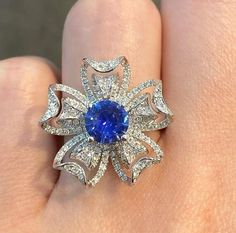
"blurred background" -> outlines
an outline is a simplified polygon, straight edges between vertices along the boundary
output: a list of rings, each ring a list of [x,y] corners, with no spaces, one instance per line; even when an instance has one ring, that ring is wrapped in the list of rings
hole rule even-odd
[[[60,67],[61,60],[61,47],[63,26],[66,15],[70,9],[77,0],[0,0],[0,60],[3,59],[15,56],[28,55],[33,55],[45,57],[51,60]],[[159,5],[159,0],[154,0],[155,4]]]

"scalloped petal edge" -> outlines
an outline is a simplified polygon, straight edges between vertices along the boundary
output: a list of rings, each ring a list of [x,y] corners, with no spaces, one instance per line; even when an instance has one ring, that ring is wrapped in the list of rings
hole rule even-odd
[[[74,162],[66,162],[64,163],[63,163],[59,165],[57,165],[56,169],[63,170],[64,170],[79,179],[79,180],[82,184],[86,184],[87,180],[86,182],[86,177],[84,169],[76,163]]]
[[[135,164],[132,169],[132,171],[131,182],[134,183],[138,180],[137,179],[143,170],[149,167],[155,163],[155,159],[151,157],[144,157],[140,159],[135,163]]]
[[[83,61],[92,67],[94,70],[102,73],[109,72],[115,69],[120,64],[121,64],[124,59],[124,57],[122,56],[117,58],[116,58],[112,60],[102,61],[97,61],[93,59],[88,58],[84,58]]]

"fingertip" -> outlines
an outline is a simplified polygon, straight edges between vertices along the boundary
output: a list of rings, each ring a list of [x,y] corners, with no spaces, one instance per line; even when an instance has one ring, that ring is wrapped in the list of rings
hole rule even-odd
[[[144,21],[152,18],[153,22],[159,24],[161,19],[159,11],[153,1],[149,0],[136,0],[135,2],[131,0],[122,0],[118,1],[114,0],[81,0],[76,2],[69,12],[66,19],[65,25],[70,24],[74,22],[74,18],[80,17],[81,20],[91,23],[91,21],[96,22],[101,22],[99,19],[109,18],[109,14],[110,15],[114,16],[114,19],[124,17],[124,16],[128,17],[132,17],[135,15]]]
[[[95,0],[82,0],[77,2],[69,13],[65,24],[63,44],[63,83],[78,87],[79,66],[83,57],[91,57],[98,60],[104,60],[113,58],[122,55],[126,56],[133,69],[133,76],[136,76],[139,82],[145,80],[144,76],[158,79],[160,71],[161,51],[161,21],[159,11],[151,0],[138,0],[134,2],[125,0],[118,1],[110,0],[105,0],[101,1]]]

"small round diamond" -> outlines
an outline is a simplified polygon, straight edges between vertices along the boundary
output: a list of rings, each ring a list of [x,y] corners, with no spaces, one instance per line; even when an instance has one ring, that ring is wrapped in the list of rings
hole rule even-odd
[[[88,133],[93,138],[98,142],[103,144],[108,143],[113,143],[119,140],[123,134],[124,135],[128,128],[128,124],[129,122],[128,118],[128,114],[125,110],[124,107],[113,101],[107,100],[103,100],[93,104],[92,107],[90,107],[85,115],[85,126]]]

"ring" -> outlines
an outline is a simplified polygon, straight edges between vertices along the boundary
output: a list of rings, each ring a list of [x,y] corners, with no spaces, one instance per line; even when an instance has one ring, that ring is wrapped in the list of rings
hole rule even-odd
[[[115,171],[121,180],[130,184],[135,183],[141,172],[152,165],[159,163],[163,157],[163,153],[159,145],[152,139],[145,134],[145,132],[164,129],[171,123],[173,117],[172,113],[165,103],[162,92],[162,81],[148,80],[129,90],[129,83],[131,75],[130,65],[125,57],[122,56],[112,60],[99,62],[92,59],[84,58],[80,70],[80,76],[85,94],[83,94],[77,90],[61,84],[54,84],[49,86],[48,93],[48,109],[41,119],[40,124],[43,129],[50,134],[64,136],[73,136],[61,148],[56,155],[54,160],[53,167],[59,170],[63,170],[78,178],[81,183],[91,186],[95,186],[100,180],[105,172],[110,158]],[[143,90],[153,88],[152,94]],[[57,96],[58,92],[64,95],[61,99]]]

